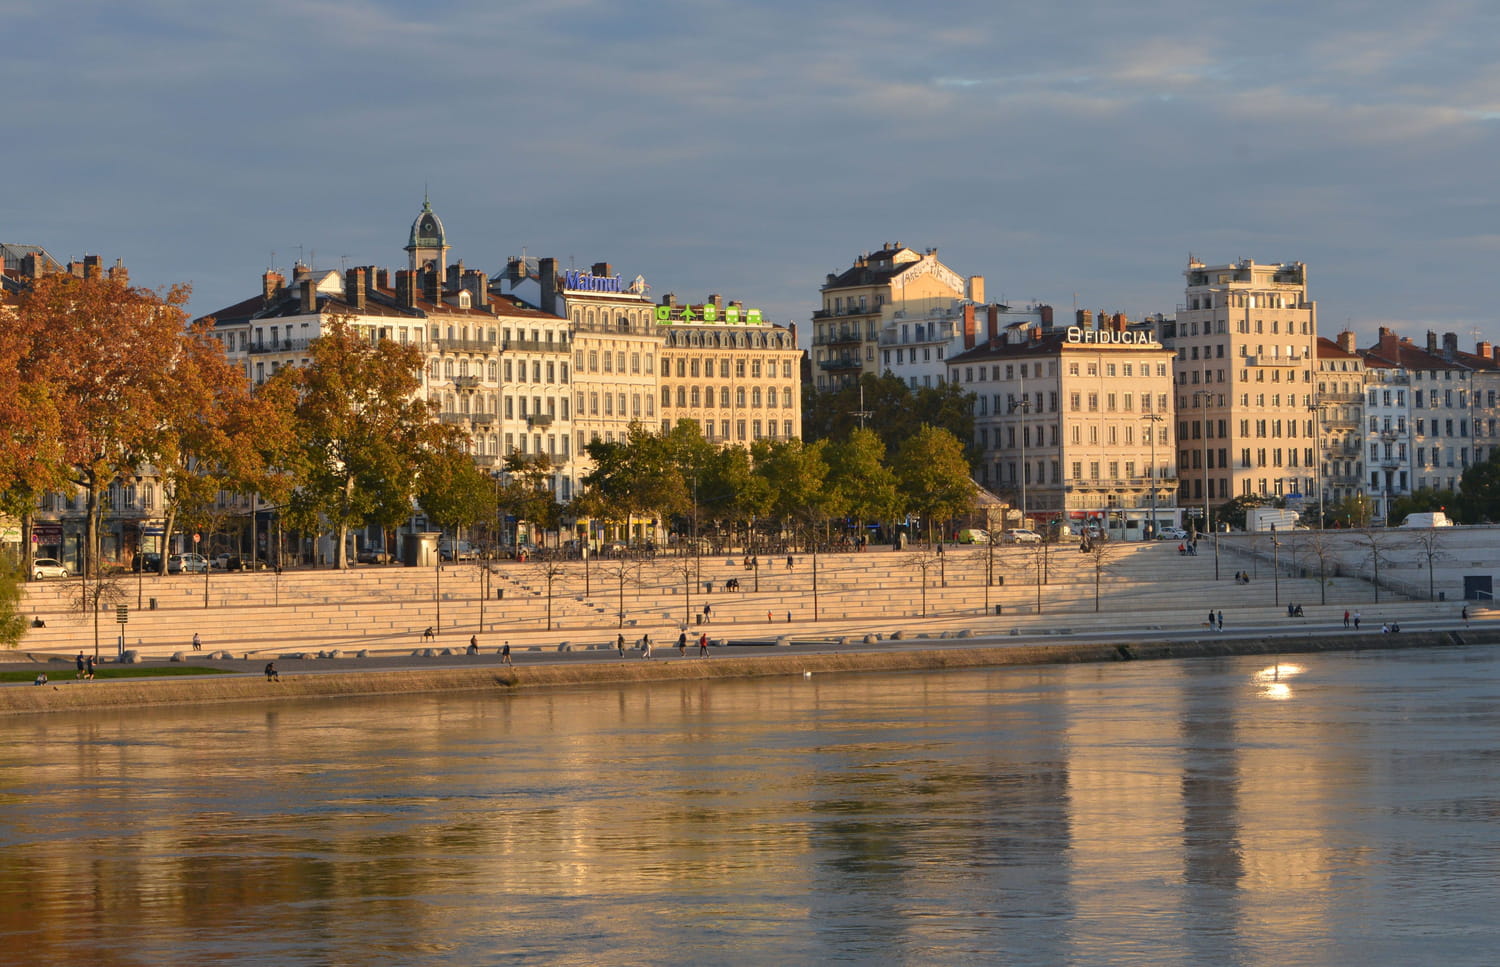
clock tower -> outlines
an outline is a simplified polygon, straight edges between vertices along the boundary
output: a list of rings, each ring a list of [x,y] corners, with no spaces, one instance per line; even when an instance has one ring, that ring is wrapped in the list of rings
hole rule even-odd
[[[435,274],[439,292],[444,285],[449,247],[446,243],[442,222],[432,210],[429,202],[425,197],[423,208],[413,223],[408,244],[405,249],[409,256],[409,268],[414,274],[429,270]]]

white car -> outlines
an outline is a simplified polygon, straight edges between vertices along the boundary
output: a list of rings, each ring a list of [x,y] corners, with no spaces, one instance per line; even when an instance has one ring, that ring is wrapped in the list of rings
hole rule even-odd
[[[1005,530],[1003,538],[1005,543],[1023,544],[1042,543],[1042,536],[1034,530],[1022,528]]]
[[[1167,527],[1161,529],[1158,535],[1158,540],[1170,541],[1173,540],[1180,541],[1185,540],[1189,537],[1188,532],[1180,528]]]
[[[38,558],[33,561],[32,572],[33,579],[40,580],[47,578],[66,578],[71,576],[68,567],[55,559],[49,558]]]

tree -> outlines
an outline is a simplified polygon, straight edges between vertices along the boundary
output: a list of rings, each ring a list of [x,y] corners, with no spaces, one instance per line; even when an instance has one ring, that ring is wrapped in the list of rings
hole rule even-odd
[[[594,441],[585,446],[595,468],[583,478],[587,494],[583,505],[608,519],[627,521],[634,516],[668,517],[690,507],[688,489],[679,467],[671,459],[672,451],[665,439],[647,432],[640,423],[632,423],[625,442]]]
[[[797,529],[810,529],[825,519],[836,502],[827,482],[828,466],[823,456],[825,445],[822,441],[807,443],[799,439],[771,440],[762,438],[752,445],[751,454],[756,476],[764,482],[765,491],[769,497],[767,511],[770,515]]]
[[[1372,564],[1372,582],[1374,589],[1374,602],[1378,604],[1380,600],[1380,566],[1389,562],[1394,551],[1404,544],[1394,532],[1383,529],[1366,529],[1352,537],[1352,543],[1363,550],[1365,558]]]
[[[1362,493],[1347,498],[1330,508],[1330,515],[1336,526],[1341,525],[1348,528],[1364,528],[1369,526],[1374,514],[1374,502]]]
[[[1403,521],[1409,514],[1454,509],[1457,513],[1459,504],[1458,494],[1453,491],[1425,487],[1393,499],[1388,517],[1388,523]]]
[[[514,452],[505,460],[504,469],[508,479],[502,490],[502,504],[512,512],[519,522],[527,522],[540,529],[544,538],[539,542],[545,545],[545,532],[559,529],[561,525],[562,509],[552,490],[552,479],[558,467],[545,452],[529,455]]]
[[[1411,541],[1416,550],[1425,560],[1429,581],[1429,601],[1436,600],[1434,565],[1437,561],[1447,559],[1448,555],[1442,548],[1441,537],[1443,532],[1437,528],[1420,528],[1412,530]]]
[[[974,439],[973,394],[965,392],[957,383],[945,383],[937,387],[924,387],[913,391],[903,380],[888,371],[882,375],[864,374],[856,384],[839,389],[809,394],[804,406],[804,434],[808,441],[844,442],[870,417],[888,453],[894,452],[925,423],[945,429],[962,442],[967,453]]]
[[[26,628],[26,622],[20,610],[22,597],[23,575],[10,560],[0,558],[0,647],[13,648],[21,640]]]
[[[1467,468],[1461,476],[1457,504],[1458,516],[1463,523],[1475,523],[1500,521],[1500,447],[1492,448],[1488,458]]]
[[[496,513],[495,481],[477,467],[463,443],[456,434],[446,439],[437,440],[428,449],[417,478],[416,499],[428,517],[442,528],[470,528],[479,521],[490,519]]]
[[[105,489],[117,478],[132,473],[144,462],[163,423],[162,401],[169,386],[168,370],[179,359],[188,289],[176,286],[163,295],[128,286],[120,279],[52,274],[35,280],[17,299],[12,324],[30,341],[20,367],[23,384],[46,383],[61,451],[56,460],[63,475],[86,493],[86,543],[82,572],[85,578],[97,573]],[[40,401],[33,387],[29,400]],[[25,440],[12,451],[26,449]]]
[[[1249,510],[1260,507],[1284,507],[1284,499],[1259,494],[1245,494],[1230,500],[1214,509],[1215,519],[1235,530],[1245,530],[1247,525],[1247,515]],[[1199,529],[1201,531],[1207,530],[1209,522],[1205,521]]]
[[[432,419],[430,404],[414,397],[420,387],[421,349],[385,339],[373,340],[357,331],[346,319],[338,316],[310,346],[310,363],[304,367],[285,367],[271,379],[283,379],[296,389],[296,424],[304,455],[303,476],[291,502],[302,507],[304,521],[315,513],[331,525],[335,534],[335,567],[348,567],[347,537],[350,527],[372,520],[408,514],[425,458],[442,449],[443,426]]]
[[[856,427],[844,442],[833,444],[827,450],[829,468],[828,481],[838,497],[838,511],[858,521],[861,525],[873,521],[889,521],[899,513],[901,504],[895,475],[885,463],[886,449],[878,434],[871,430]]]
[[[907,510],[920,515],[926,523],[930,541],[935,523],[970,512],[975,498],[975,490],[960,442],[948,431],[924,424],[899,450],[893,467]]]

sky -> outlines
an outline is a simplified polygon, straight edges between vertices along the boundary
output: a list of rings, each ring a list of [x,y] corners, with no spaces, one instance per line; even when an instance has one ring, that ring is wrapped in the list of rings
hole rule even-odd
[[[137,286],[193,285],[191,312],[203,315],[256,294],[266,268],[404,267],[403,245],[426,196],[444,222],[453,260],[494,273],[521,252],[584,267],[601,260],[687,302],[715,292],[805,330],[826,277],[888,241],[928,250],[961,275],[984,275],[990,300],[1170,315],[1182,301],[1186,260],[1305,262],[1324,336],[1349,326],[1367,346],[1383,324],[1421,341],[1429,329],[1500,342],[1500,324],[1486,297],[1499,248],[1500,5],[1487,0],[1195,3],[1074,0],[1048,4],[670,0],[631,2],[468,0],[263,0],[255,4],[178,0],[57,4],[0,0],[0,79],[8,93],[0,129],[0,241],[40,245],[62,261],[91,254],[125,261]]]

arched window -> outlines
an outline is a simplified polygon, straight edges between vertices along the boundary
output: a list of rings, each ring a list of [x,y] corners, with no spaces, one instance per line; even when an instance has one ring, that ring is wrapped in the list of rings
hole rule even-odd
[[[462,359],[459,361],[458,374],[460,378],[469,376],[469,363],[467,359]]]
[[[449,359],[444,361],[444,378],[451,379],[454,377],[454,369],[453,360]]]
[[[746,404],[745,391],[743,387],[737,387],[735,393],[735,405],[740,408],[744,408]]]
[[[677,406],[681,408],[686,406],[686,391],[685,387],[679,386],[677,388]],[[664,395],[663,406],[667,406],[667,401]]]
[[[498,366],[495,361],[490,361],[488,365],[488,377],[490,382],[497,382]]]
[[[783,408],[792,408],[792,391],[789,387],[782,390]]]
[[[752,406],[757,408],[761,406],[762,402],[762,397],[761,390],[758,386],[752,389],[751,404]]]
[[[694,386],[691,390],[691,404],[694,408],[701,406],[701,391],[699,387]]]

